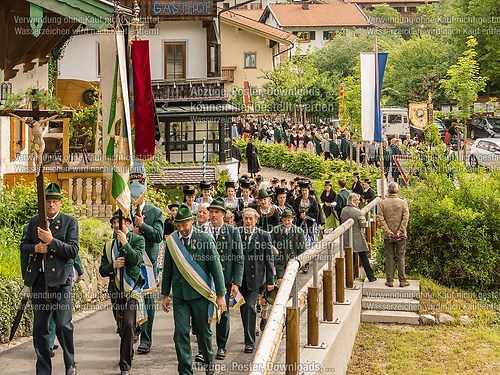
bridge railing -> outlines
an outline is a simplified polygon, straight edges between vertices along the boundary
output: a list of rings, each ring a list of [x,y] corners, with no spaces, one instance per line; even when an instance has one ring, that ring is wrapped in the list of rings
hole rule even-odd
[[[352,245],[352,228],[354,221],[350,219],[325,235],[320,242],[297,257],[289,261],[285,270],[280,286],[250,368],[250,375],[256,375],[276,373],[273,366],[283,336],[283,325],[286,324],[286,339],[285,366],[287,375],[294,375],[299,373],[300,333],[300,306],[301,302],[296,279],[299,269],[308,263],[312,263],[312,287],[308,287],[307,294],[307,347],[320,347],[319,340],[319,284],[318,257],[326,254],[327,268],[322,271],[323,291],[323,323],[338,323],[338,319],[334,321],[333,276],[334,258],[335,260],[335,304],[347,304],[345,297],[345,288],[352,288],[354,279],[354,267]],[[368,216],[367,239],[369,243],[373,244],[373,235],[376,231],[375,218],[375,209],[381,198],[377,197],[361,210],[363,214]],[[344,236],[347,232],[349,238],[348,245],[344,249]],[[340,243],[338,250],[334,250],[334,242],[338,238]],[[340,250],[340,257],[335,257]]]

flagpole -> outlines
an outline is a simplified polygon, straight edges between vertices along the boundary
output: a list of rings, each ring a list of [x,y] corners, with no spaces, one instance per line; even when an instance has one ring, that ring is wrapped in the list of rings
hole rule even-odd
[[[380,107],[380,90],[379,79],[378,44],[378,40],[376,35],[375,38],[375,78],[375,101]],[[381,140],[379,147],[380,162],[381,176],[381,198],[384,199],[385,197],[385,182],[384,163],[383,140]],[[377,115],[378,117],[381,111],[377,111]]]

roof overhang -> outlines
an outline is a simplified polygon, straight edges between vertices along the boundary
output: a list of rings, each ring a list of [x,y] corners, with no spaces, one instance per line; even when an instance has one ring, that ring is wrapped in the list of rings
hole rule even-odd
[[[265,32],[266,31],[256,29],[241,23],[231,18],[225,17],[221,17],[221,22],[226,24],[232,26],[245,30],[253,34],[258,35],[276,42],[289,45],[293,43],[296,38],[296,36],[290,33],[289,34],[290,39],[286,38],[282,38],[275,35],[271,33]],[[262,24],[270,27],[272,27],[268,25]],[[284,30],[278,29],[282,32]]]
[[[132,16],[132,10],[123,6],[104,0],[26,0],[31,4],[30,8],[37,6],[46,9],[75,21],[88,27],[98,30],[109,27],[112,24],[114,15],[127,15]]]

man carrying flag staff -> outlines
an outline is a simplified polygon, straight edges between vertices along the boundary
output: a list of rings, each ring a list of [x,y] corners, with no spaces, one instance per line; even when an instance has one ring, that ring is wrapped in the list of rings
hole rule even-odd
[[[128,227],[131,223],[131,219],[122,216],[120,221],[120,213],[118,209],[110,220],[114,233],[114,239],[105,244],[99,271],[102,277],[110,277],[111,281],[109,286],[114,316],[119,316],[120,352],[119,364],[122,375],[126,375],[130,373],[133,355],[134,331],[137,324],[141,324],[148,318],[144,314],[142,287],[144,280],[141,273],[141,265],[145,248],[145,242],[142,237],[129,232]],[[125,285],[119,285],[122,279]],[[124,271],[123,278],[119,275]],[[122,291],[124,295],[119,292]]]
[[[239,287],[241,286],[243,274],[243,257],[241,237],[238,229],[223,222],[226,212],[223,198],[216,198],[209,207],[210,216],[210,220],[212,224],[213,233],[218,253],[219,253],[226,287],[226,301],[229,305],[229,299],[235,299],[239,292]],[[226,346],[229,336],[230,325],[229,318],[229,307],[222,313],[220,321],[216,325],[216,332],[217,350],[216,359],[224,359],[227,353]]]
[[[140,344],[137,349],[137,354],[145,354],[150,352],[152,341],[152,330],[156,306],[155,301],[157,266],[157,260],[159,252],[159,245],[163,238],[164,226],[162,213],[157,207],[145,202],[145,197],[147,193],[146,176],[146,171],[144,165],[140,162],[136,161],[130,172],[130,188],[132,205],[130,210],[133,217],[133,233],[143,237],[145,241],[145,250],[143,262],[141,266],[142,273],[145,280],[144,291],[144,299],[148,317],[147,322],[141,327],[140,336]]]
[[[194,216],[186,205],[182,204],[179,208],[174,221],[178,229],[167,238],[167,246],[162,279],[163,311],[170,312],[170,291],[173,295],[174,315],[174,339],[178,363],[178,373],[184,375],[193,375],[190,339],[190,320],[196,333],[199,348],[203,355],[206,365],[206,374],[214,374],[212,343],[212,333],[210,325],[210,320],[219,318],[219,313],[225,309],[226,303],[225,299],[226,289],[224,283],[224,276],[214,240],[212,236],[193,227]]]

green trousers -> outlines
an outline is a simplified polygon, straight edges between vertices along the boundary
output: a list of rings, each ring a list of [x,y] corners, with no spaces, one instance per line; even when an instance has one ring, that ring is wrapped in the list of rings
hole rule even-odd
[[[178,363],[178,373],[181,375],[192,375],[192,355],[190,341],[191,322],[195,333],[196,332],[198,347],[202,354],[206,363],[213,363],[212,336],[211,326],[208,322],[208,300],[204,298],[189,300],[178,299],[174,297],[173,302],[174,326],[174,340]]]

